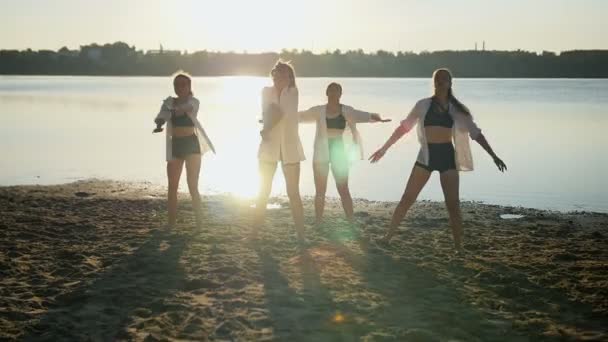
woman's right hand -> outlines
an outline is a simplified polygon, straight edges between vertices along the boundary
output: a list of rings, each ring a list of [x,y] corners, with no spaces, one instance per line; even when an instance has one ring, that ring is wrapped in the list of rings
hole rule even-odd
[[[158,118],[156,119],[155,120],[156,127],[153,131],[153,133],[158,133],[163,131],[162,125],[163,126],[166,120]]]
[[[383,157],[386,152],[387,148],[383,147],[382,147],[375,152],[369,157],[369,161],[372,163],[376,163],[377,162]]]

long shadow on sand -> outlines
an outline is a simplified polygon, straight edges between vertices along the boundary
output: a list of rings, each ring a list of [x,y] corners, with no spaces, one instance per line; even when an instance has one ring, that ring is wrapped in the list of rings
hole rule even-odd
[[[502,321],[495,316],[486,314],[466,302],[461,293],[454,285],[440,278],[435,272],[418,266],[415,261],[409,260],[401,253],[379,248],[360,238],[358,228],[349,227],[350,232],[340,234],[334,231],[325,231],[320,234],[329,242],[323,247],[334,250],[336,256],[344,259],[362,278],[362,292],[379,295],[382,299],[377,307],[370,307],[354,305],[349,308],[353,314],[368,317],[367,321],[361,323],[365,334],[375,340],[439,341],[444,340],[481,341],[493,341],[504,340],[507,336],[510,341],[528,341],[527,337],[512,329],[511,322]]]
[[[590,304],[571,299],[565,292],[559,289],[547,287],[531,282],[526,274],[504,264],[496,262],[482,261],[476,260],[486,266],[491,270],[472,275],[469,270],[462,268],[453,271],[469,272],[471,278],[475,279],[479,287],[494,294],[499,300],[502,310],[514,313],[523,313],[530,334],[534,335],[546,330],[554,330],[555,340],[562,340],[568,338],[570,334],[576,330],[583,330],[589,333],[589,340],[600,334],[606,335],[608,331],[608,316],[599,312],[595,312]],[[540,339],[549,340],[550,336],[536,336]]]
[[[270,313],[274,330],[274,336],[277,340],[310,341],[351,341],[354,337],[347,327],[336,325],[334,322],[338,308],[334,302],[330,292],[321,282],[319,270],[314,260],[306,250],[302,250],[293,259],[297,259],[296,266],[301,274],[301,290],[297,291],[290,285],[286,275],[281,272],[281,265],[269,252],[261,248],[257,248],[257,253],[261,261],[266,299],[266,307]]]
[[[184,273],[179,263],[185,244],[184,237],[156,231],[137,251],[109,269],[90,284],[68,294],[56,299],[56,304],[50,307],[47,314],[42,317],[39,323],[28,330],[25,340],[31,341],[86,340],[109,341],[127,337],[125,328],[132,322],[132,316],[149,316],[166,310],[164,300],[183,285]]]

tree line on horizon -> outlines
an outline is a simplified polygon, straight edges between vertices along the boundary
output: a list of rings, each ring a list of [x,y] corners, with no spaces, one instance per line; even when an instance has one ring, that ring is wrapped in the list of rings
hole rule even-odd
[[[167,76],[178,70],[183,70],[195,76],[222,76],[241,75],[266,76],[271,68],[278,59],[292,61],[298,76],[311,77],[429,77],[436,68],[447,67],[458,77],[543,78],[608,78],[608,50],[574,50],[557,53],[546,51],[539,53],[519,50],[513,51],[481,51],[475,50],[420,52],[390,52],[381,50],[367,54],[363,50],[333,51],[317,54],[304,50],[284,50],[279,53],[247,53],[200,51],[192,53],[160,49],[145,52],[123,42],[102,45],[94,44],[80,46],[80,50],[71,50],[65,47],[58,50],[0,50],[0,75],[108,75],[141,76]]]

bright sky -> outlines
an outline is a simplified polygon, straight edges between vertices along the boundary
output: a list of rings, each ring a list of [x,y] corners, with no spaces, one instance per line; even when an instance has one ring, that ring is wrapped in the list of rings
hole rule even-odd
[[[476,42],[486,41],[486,48],[501,50],[559,51],[575,49],[608,49],[608,1],[604,0],[339,0],[303,0],[299,1],[253,0],[0,0],[0,49],[57,49],[63,46],[75,49],[84,44],[123,41],[140,49],[157,49],[161,43],[167,49],[195,51],[204,49],[242,52],[279,51],[284,48],[306,49],[314,51],[360,49],[367,51],[385,50],[422,51],[473,49]]]

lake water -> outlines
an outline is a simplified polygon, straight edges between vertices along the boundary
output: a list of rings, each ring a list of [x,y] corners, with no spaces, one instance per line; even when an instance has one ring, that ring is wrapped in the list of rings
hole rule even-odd
[[[520,79],[455,79],[455,94],[468,106],[494,149],[508,166],[508,172],[501,174],[483,149],[476,142],[472,145],[476,171],[461,174],[461,199],[497,204],[563,210],[583,210],[608,212],[608,151],[608,80]],[[122,180],[149,181],[161,185],[166,185],[164,133],[152,135],[153,121],[163,98],[172,94],[171,78],[165,77],[98,77],[0,76],[0,185],[63,183],[92,177]],[[252,77],[216,77],[194,79],[194,92],[201,102],[199,117],[216,147],[217,155],[205,155],[199,188],[207,194],[228,192],[247,197],[255,195],[257,187],[257,149],[259,141],[260,91],[269,79]],[[374,79],[302,78],[297,81],[300,92],[300,109],[323,103],[325,87],[331,81],[339,81],[344,87],[343,103],[394,119],[390,124],[360,124],[366,156],[381,145],[417,100],[431,93],[431,79]],[[354,197],[376,200],[399,200],[419,149],[415,134],[410,134],[394,145],[379,164],[372,165],[365,161],[357,162],[351,172],[351,190]],[[302,164],[301,193],[308,195],[315,194],[311,163],[314,125],[302,125],[300,134],[308,160]],[[435,173],[421,194],[420,199],[443,200],[438,174]],[[273,194],[284,194],[284,182],[280,171],[276,173]],[[327,195],[338,196],[331,178]],[[181,190],[187,189],[183,175]]]

